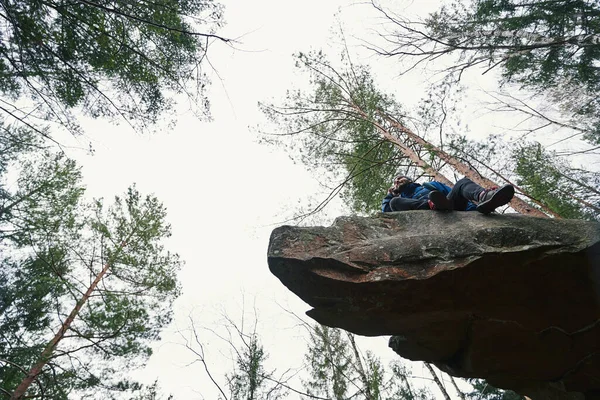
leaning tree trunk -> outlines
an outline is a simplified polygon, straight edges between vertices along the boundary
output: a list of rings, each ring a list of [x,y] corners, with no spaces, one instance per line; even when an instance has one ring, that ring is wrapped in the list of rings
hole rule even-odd
[[[458,172],[483,187],[491,187],[498,185],[489,179],[483,177],[477,173],[467,165],[419,136],[403,125],[393,119],[387,115],[380,112],[381,117],[390,124],[416,142],[434,153],[441,159],[450,165]],[[518,213],[540,217],[549,217],[545,213],[531,206],[523,200],[514,196],[510,203],[511,207]],[[401,141],[390,134],[385,137],[391,137],[394,143],[400,147],[398,143]],[[560,215],[552,212],[554,217],[560,218]],[[533,200],[541,206],[537,201]]]
[[[376,400],[373,395],[371,389],[369,379],[363,366],[360,354],[356,345],[353,334],[349,332],[346,332],[356,359],[356,363],[355,365],[362,381],[364,389],[363,393],[365,397],[365,400]]]
[[[51,358],[54,351],[59,343],[67,332],[83,306],[88,300],[96,288],[99,283],[106,274],[110,268],[111,262],[106,262],[102,269],[97,275],[94,280],[83,295],[78,301],[58,331],[42,352],[37,362],[29,371],[26,376],[12,394],[10,400],[20,400],[25,398],[25,394],[29,387],[37,378],[46,364]],[[124,240],[118,249],[118,253],[122,250],[126,242]]]
[[[435,382],[441,391],[443,395],[446,400],[451,400],[451,399],[448,393],[435,372],[432,367],[430,363],[425,362],[424,364],[428,369],[431,374],[432,375]]]

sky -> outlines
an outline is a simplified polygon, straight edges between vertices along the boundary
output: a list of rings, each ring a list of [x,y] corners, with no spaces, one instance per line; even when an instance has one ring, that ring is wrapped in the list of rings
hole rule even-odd
[[[319,190],[318,183],[302,166],[293,164],[286,154],[258,143],[255,126],[264,120],[257,106],[257,102],[281,99],[288,87],[300,78],[294,69],[292,53],[325,47],[340,19],[348,17],[353,29],[368,22],[358,17],[365,8],[343,1],[308,1],[300,2],[262,1],[224,1],[227,25],[220,35],[239,38],[234,48],[216,42],[208,52],[213,69],[210,93],[212,121],[199,121],[184,106],[176,109],[177,125],[172,129],[161,129],[151,134],[133,133],[124,123],[117,126],[102,120],[84,120],[85,136],[77,140],[84,149],[89,141],[94,149],[93,157],[75,149],[69,152],[82,166],[88,196],[110,198],[125,191],[133,182],[142,193],[153,193],[166,205],[173,232],[167,248],[178,253],[185,262],[179,276],[182,283],[182,296],[176,301],[174,322],[164,333],[145,369],[133,374],[148,383],[158,378],[162,391],[174,395],[176,399],[216,399],[218,392],[205,375],[200,364],[192,364],[195,356],[182,345],[189,336],[191,316],[204,344],[211,372],[224,384],[223,376],[231,370],[233,361],[226,344],[207,329],[223,333],[223,313],[241,325],[243,306],[246,310],[245,328],[251,330],[256,306],[258,321],[258,331],[269,354],[269,365],[281,371],[301,367],[305,346],[296,322],[283,308],[302,316],[309,307],[285,288],[268,270],[266,252],[270,232],[311,194]],[[363,347],[375,349],[383,358],[391,359],[396,355],[387,348],[387,337],[364,340]]]
[[[390,88],[398,88],[398,96],[407,104],[417,104],[420,85],[417,78],[399,83],[393,61],[378,59],[354,43],[353,36],[365,38],[382,23],[368,4],[339,0],[290,2],[270,0],[224,0],[226,27],[218,34],[239,39],[233,48],[216,42],[210,49],[209,58],[214,68],[209,96],[212,107],[213,121],[200,121],[183,107],[176,109],[177,126],[163,129],[151,134],[134,133],[123,124],[116,126],[102,120],[84,120],[85,136],[78,139],[83,148],[89,140],[96,151],[92,157],[77,149],[69,152],[82,165],[88,196],[109,198],[124,192],[134,181],[141,193],[154,193],[166,206],[174,234],[168,243],[169,249],[178,253],[185,262],[180,274],[183,292],[175,304],[175,320],[163,335],[145,369],[134,373],[148,383],[158,378],[163,391],[174,395],[176,399],[217,399],[217,391],[207,378],[191,352],[182,345],[189,336],[190,318],[199,330],[212,373],[221,378],[233,366],[226,344],[209,330],[223,332],[223,313],[241,325],[243,307],[245,328],[252,329],[253,309],[257,310],[258,330],[270,357],[270,365],[281,371],[301,366],[305,346],[296,322],[285,310],[301,316],[310,308],[287,290],[268,270],[266,252],[270,232],[320,189],[317,181],[303,166],[293,164],[286,154],[257,142],[256,126],[265,122],[257,106],[257,102],[281,100],[287,88],[302,84],[302,78],[294,69],[293,52],[315,49],[330,51],[337,40],[334,33],[341,24],[351,43],[351,51],[373,66],[379,76],[389,80]],[[439,1],[394,1],[395,11],[421,15],[438,7]],[[358,339],[363,349],[371,349],[386,362],[396,356],[387,346],[387,337]],[[345,211],[339,200],[322,219],[328,225],[334,215]],[[423,367],[415,363],[414,375],[428,376]],[[471,129],[482,134],[474,118]],[[483,87],[488,83],[476,81],[474,85]]]

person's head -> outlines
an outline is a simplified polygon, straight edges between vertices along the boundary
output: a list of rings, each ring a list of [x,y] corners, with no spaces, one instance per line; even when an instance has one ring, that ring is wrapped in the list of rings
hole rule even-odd
[[[393,182],[394,186],[398,188],[399,187],[403,186],[413,181],[408,177],[404,175],[399,174],[394,177]]]

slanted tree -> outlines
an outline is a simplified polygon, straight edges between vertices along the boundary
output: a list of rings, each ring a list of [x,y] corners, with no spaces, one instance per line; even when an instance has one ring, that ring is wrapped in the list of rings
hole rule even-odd
[[[166,210],[154,196],[144,197],[133,187],[107,207],[102,199],[91,203],[84,201],[78,166],[64,156],[41,152],[23,157],[15,156],[20,165],[17,176],[3,192],[2,217],[0,225],[3,269],[0,275],[0,285],[4,290],[0,302],[0,389],[13,399],[39,396],[50,399],[61,399],[73,394],[82,396],[93,392],[98,398],[140,387],[127,376],[116,372],[139,367],[151,354],[150,344],[159,338],[160,331],[171,319],[171,304],[179,292],[176,273],[180,265],[179,257],[165,250],[162,241],[170,235],[170,226],[165,222]],[[6,183],[10,174],[3,174],[0,178]]]
[[[390,184],[391,177],[400,169],[420,171],[445,183],[451,182],[435,169],[439,162],[429,151],[410,139],[394,141],[393,134],[376,121],[381,121],[380,112],[384,111],[399,118],[404,115],[402,108],[393,98],[378,90],[368,68],[361,65],[354,65],[345,59],[345,68],[335,68],[321,52],[305,54],[301,53],[296,56],[296,65],[308,75],[311,85],[310,91],[289,91],[283,105],[260,104],[268,119],[275,124],[277,132],[263,134],[264,140],[289,150],[290,155],[330,181],[331,195],[315,211],[320,210],[331,197],[340,194],[355,211],[366,213],[379,209],[383,192]]]
[[[533,199],[547,214],[572,219],[580,219],[597,220],[600,212],[600,192],[597,188],[598,184],[598,174],[583,167],[574,167],[573,162],[556,152],[547,150],[540,143],[521,141],[508,145],[494,136],[483,142],[471,140],[464,136],[454,135],[446,143],[449,151],[476,170],[483,171],[499,180],[512,184],[526,197]]]
[[[341,193],[351,204],[354,210],[360,212],[371,212],[379,209],[381,200],[395,173],[402,169],[413,168],[434,179],[450,186],[453,182],[442,173],[442,166],[447,165],[446,170],[458,172],[485,187],[496,186],[496,184],[438,146],[413,132],[402,119],[408,119],[397,102],[377,88],[368,68],[348,62],[341,68],[335,68],[321,53],[301,54],[297,55],[297,65],[308,73],[312,89],[307,93],[302,91],[289,91],[283,106],[261,105],[267,117],[283,132],[263,136],[267,139],[287,149],[294,150],[291,157],[298,157],[304,164],[326,176],[333,181],[330,197],[314,210],[319,211],[331,197]],[[544,213],[516,196],[510,204],[517,211],[526,214],[544,217]]]

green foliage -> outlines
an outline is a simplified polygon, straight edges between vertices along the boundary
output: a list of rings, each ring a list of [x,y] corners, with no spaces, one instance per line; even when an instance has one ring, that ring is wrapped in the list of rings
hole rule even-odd
[[[5,101],[27,98],[36,104],[35,114],[42,118],[55,120],[73,130],[79,129],[68,109],[76,107],[94,117],[103,116],[124,118],[148,126],[156,121],[161,114],[171,106],[170,94],[183,93],[193,98],[207,111],[208,103],[203,91],[208,78],[201,73],[200,63],[206,54],[208,39],[214,38],[212,31],[223,24],[222,7],[211,0],[161,0],[157,2],[133,2],[126,0],[65,2],[56,0],[44,1],[9,0],[2,3],[0,35],[3,39],[0,43],[0,91]],[[195,32],[198,26],[207,29],[206,33]],[[15,114],[3,106],[2,112]]]
[[[161,396],[159,387],[158,380],[155,380],[153,384],[149,385],[145,385],[145,386],[136,391],[135,396],[130,398],[130,400],[158,400],[162,399],[169,400],[173,400],[173,395],[169,395],[168,397]]]
[[[320,52],[296,55],[296,65],[310,77],[310,88],[306,91],[289,91],[283,106],[260,104],[263,113],[283,132],[271,135],[265,134],[264,139],[287,150],[292,158],[301,162],[326,179],[334,194],[341,193],[356,212],[368,213],[378,210],[387,189],[403,158],[396,147],[382,138],[373,122],[379,119],[379,110],[395,115],[402,115],[400,107],[395,100],[378,89],[368,68],[353,64],[346,58],[342,57],[342,68],[337,68]]]
[[[543,146],[538,143],[524,142],[513,145],[508,145],[495,135],[482,142],[470,140],[464,136],[451,136],[447,145],[453,155],[468,162],[471,167],[481,173],[495,175],[499,182],[506,178],[515,183],[525,195],[537,200],[549,210],[564,218],[577,219],[598,220],[600,213],[600,192],[597,188],[600,183],[597,173],[579,168],[574,168],[568,160],[559,156],[555,153],[545,150]]]
[[[369,351],[363,357],[350,334],[339,329],[316,324],[311,327],[310,341],[305,358],[308,367],[309,379],[303,382],[308,394],[335,400],[349,399],[366,400],[428,400],[432,395],[425,389],[414,389],[408,381],[409,369],[398,360],[393,361],[388,371],[383,366],[379,358]]]
[[[584,124],[588,132],[584,138],[595,144],[600,144],[600,102],[596,95],[600,88],[600,72],[597,67],[600,57],[600,43],[597,38],[600,33],[600,8],[597,1],[584,0],[534,1],[510,0],[473,0],[467,6],[461,1],[456,1],[430,16],[426,22],[429,38],[444,49],[437,48],[438,52],[456,52],[460,54],[454,70],[459,77],[465,67],[484,64],[486,68],[501,67],[503,83],[515,82],[525,88],[547,95],[555,100],[579,122]]]
[[[276,400],[283,397],[282,387],[275,383],[271,373],[267,372],[264,367],[267,356],[257,334],[253,333],[248,340],[244,342],[245,347],[238,354],[235,371],[228,378],[229,387],[232,400],[256,400],[271,399]]]
[[[14,388],[21,382],[31,361],[36,359],[42,351],[45,344],[43,341],[33,341],[32,339],[44,335],[51,327],[55,303],[55,299],[65,295],[67,291],[57,275],[51,276],[44,274],[40,264],[46,259],[53,257],[53,254],[43,254],[37,259],[28,258],[17,261],[3,258],[0,277],[0,388],[7,390]],[[45,375],[40,378],[38,388],[43,386],[46,398],[66,398],[66,388],[73,384],[73,377],[71,373],[59,370],[54,378]],[[65,383],[64,387],[52,384],[52,378]]]
[[[341,400],[347,398],[352,372],[351,365],[352,361],[350,353],[349,344],[343,339],[341,330],[320,325],[315,325],[311,335],[311,341],[305,357],[308,364],[309,379],[304,383],[307,389],[307,393],[336,400]]]
[[[396,360],[390,363],[390,368],[392,376],[389,383],[391,383],[388,396],[384,399],[389,400],[401,399],[402,400],[427,400],[432,398],[432,394],[427,389],[421,388],[416,388],[411,385],[408,380],[410,376],[410,372],[408,368],[398,360]]]
[[[486,400],[524,400],[524,397],[519,395],[512,391],[499,389],[488,384],[485,380],[481,379],[470,379],[469,382],[473,387],[472,391],[465,394],[469,399]]]
[[[170,235],[170,226],[165,222],[166,210],[154,196],[144,197],[133,187],[107,207],[101,199],[91,203],[84,201],[79,168],[63,154],[52,154],[44,149],[10,153],[15,172],[1,174],[3,190],[0,196],[0,246],[2,250],[0,283],[0,388],[9,393],[13,391],[31,367],[40,360],[42,351],[76,304],[85,301],[78,315],[50,357],[42,373],[29,389],[27,396],[41,396],[50,399],[65,399],[71,392],[81,396],[92,393],[99,398],[107,398],[111,392],[134,390],[140,387],[121,373],[141,365],[151,353],[151,343],[159,338],[160,329],[171,321],[173,300],[180,294],[176,276],[180,263],[178,256],[167,252],[161,242]],[[89,298],[82,296],[105,265],[110,265],[109,271]],[[32,137],[25,132],[21,132],[23,142]]]
[[[546,150],[538,143],[523,145],[515,150],[513,158],[516,164],[515,172],[518,176],[517,184],[523,187],[528,193],[564,218],[577,219],[600,220],[600,193],[598,189],[600,182],[597,174],[583,170],[574,168],[565,160]]]

